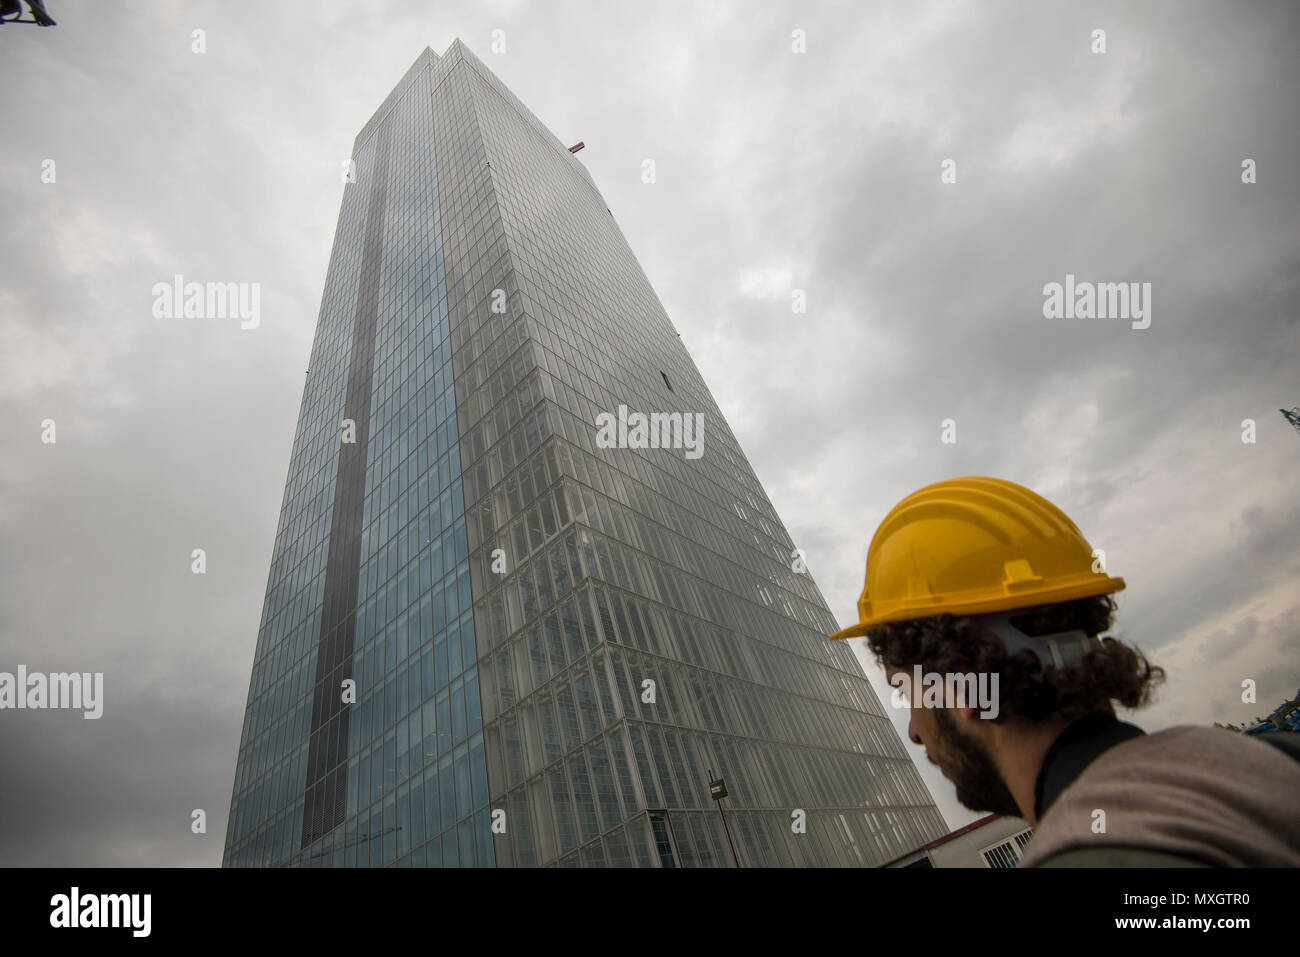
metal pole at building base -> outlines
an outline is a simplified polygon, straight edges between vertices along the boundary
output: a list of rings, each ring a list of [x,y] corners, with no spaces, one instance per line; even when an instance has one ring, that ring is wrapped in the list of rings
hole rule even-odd
[[[725,812],[720,801],[728,795],[724,780],[720,777],[714,779],[711,767],[708,771],[710,779],[710,789],[711,795],[718,807],[721,816],[724,829],[736,868],[741,868],[725,817]]]

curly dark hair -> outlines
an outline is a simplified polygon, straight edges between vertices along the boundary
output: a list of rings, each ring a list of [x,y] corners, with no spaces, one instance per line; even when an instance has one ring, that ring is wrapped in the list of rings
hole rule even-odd
[[[1131,709],[1150,703],[1155,687],[1165,679],[1164,669],[1150,664],[1140,651],[1111,637],[1102,637],[1102,646],[1063,668],[1045,667],[1026,649],[1009,658],[1000,640],[982,629],[974,616],[944,614],[927,618],[878,625],[867,633],[866,640],[878,663],[906,671],[919,664],[925,672],[999,674],[1000,720],[1009,715],[1033,721],[1055,718],[1073,719],[1113,710],[1112,700]],[[1030,636],[1079,629],[1094,637],[1111,628],[1116,605],[1109,594],[1029,608],[1011,618],[1011,623]]]

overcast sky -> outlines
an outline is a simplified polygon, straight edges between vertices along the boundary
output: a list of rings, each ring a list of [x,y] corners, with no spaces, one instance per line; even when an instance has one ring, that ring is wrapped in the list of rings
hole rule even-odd
[[[1026,484],[1063,507],[1126,583],[1115,630],[1170,672],[1158,705],[1130,717],[1144,728],[1254,719],[1300,687],[1300,438],[1277,411],[1300,404],[1300,189],[1299,9],[1293,3],[905,3],[377,2],[173,3],[48,0],[58,28],[0,26],[0,671],[104,671],[104,717],[88,722],[75,712],[0,711],[0,864],[218,865],[253,652],[291,444],[341,196],[340,168],[358,131],[426,44],[440,54],[458,36],[565,142],[586,141],[585,162],[840,622],[852,622],[868,540],[888,509],[916,487],[961,474],[990,474]],[[151,286],[174,276],[261,284],[261,326],[153,318]],[[1043,286],[1078,279],[1152,284],[1150,328],[1121,319],[1045,319]],[[973,819],[920,749],[907,746],[951,827]],[[190,574],[192,549],[207,550],[207,574]],[[1258,705],[1240,702],[1244,678],[1258,681]],[[192,809],[207,811],[207,835],[191,834]],[[806,290],[807,314],[791,313],[791,290]],[[656,160],[658,183],[640,181],[644,158]],[[794,29],[806,30],[807,53],[790,51]],[[956,443],[941,442],[942,420],[956,420]],[[206,53],[192,53],[192,30],[206,30]],[[1242,160],[1255,160],[1257,183],[1242,183]],[[41,442],[43,420],[55,420],[57,443]],[[884,676],[858,651],[880,694]]]

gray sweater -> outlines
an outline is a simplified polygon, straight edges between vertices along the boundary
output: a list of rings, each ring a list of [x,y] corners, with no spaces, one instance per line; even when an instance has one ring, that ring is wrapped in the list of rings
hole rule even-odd
[[[1054,777],[1063,788],[1053,795],[1049,782],[1046,804],[1020,866],[1233,866],[1300,866],[1300,763],[1272,746],[1245,735],[1216,728],[1181,726],[1150,735],[1111,719],[1111,725],[1093,722],[1087,732],[1079,732],[1055,755],[1050,751],[1038,784],[1041,801],[1044,780]],[[1130,729],[1133,736],[1114,744],[1115,728]],[[1089,738],[1101,741],[1099,755],[1089,753]]]

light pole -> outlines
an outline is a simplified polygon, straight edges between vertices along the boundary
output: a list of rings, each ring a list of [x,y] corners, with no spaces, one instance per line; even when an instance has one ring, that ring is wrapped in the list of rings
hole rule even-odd
[[[713,778],[713,771],[709,767],[708,772],[710,779],[710,791],[712,799],[716,802],[721,816],[723,825],[732,854],[736,868],[741,868],[731,837],[721,802],[728,794],[723,777]]]

